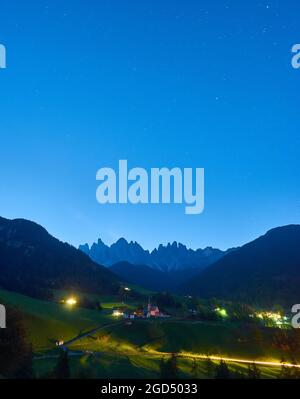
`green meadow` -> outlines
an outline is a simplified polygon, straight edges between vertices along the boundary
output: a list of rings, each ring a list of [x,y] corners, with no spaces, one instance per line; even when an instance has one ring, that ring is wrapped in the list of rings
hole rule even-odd
[[[62,340],[67,341],[84,332],[92,329],[102,324],[111,323],[112,319],[110,315],[104,314],[102,312],[74,307],[62,304],[30,298],[16,293],[0,290],[0,301],[7,306],[9,305],[18,309],[24,314],[26,329],[28,333],[28,338],[33,345],[33,348],[35,352],[44,351],[54,348],[56,340]]]
[[[126,321],[120,324],[120,320],[112,317],[112,308],[121,304],[117,298],[109,297],[100,297],[103,311],[85,309],[56,302],[42,301],[11,292],[0,290],[0,302],[17,308],[23,313],[29,341],[33,344],[35,373],[37,377],[47,376],[53,368],[56,363],[59,352],[55,344],[57,340],[68,341],[96,328],[101,328],[90,336],[81,338],[69,346],[71,371],[73,377],[105,378],[132,377],[154,378],[159,376],[161,358],[171,353],[193,354],[223,356],[256,360],[281,361],[282,354],[273,346],[274,329],[268,328],[261,328],[223,321],[213,322],[187,321],[174,318],[167,319]],[[207,375],[205,371],[205,360],[184,358],[178,358],[180,376],[203,378]],[[264,378],[273,378],[279,373],[280,367],[261,367]],[[229,363],[230,368],[235,371],[247,370],[248,365]],[[67,293],[60,292],[60,297],[66,297]]]
[[[160,365],[162,356],[146,356],[139,354],[131,355],[127,355],[105,352],[100,352],[97,356],[93,354],[83,354],[82,356],[70,357],[71,378],[104,378],[108,379],[113,378],[160,378]],[[213,378],[213,376],[208,376],[206,362],[205,360],[197,360],[195,363],[193,359],[178,358],[178,362],[179,378]],[[40,359],[34,361],[34,366],[36,377],[41,378],[47,376],[50,370],[54,369],[56,362],[56,358],[50,359]],[[277,378],[281,368],[261,366],[260,369],[262,378]],[[248,366],[244,364],[232,363],[227,363],[231,372],[247,374]],[[215,366],[219,362],[213,362]],[[164,359],[168,359],[165,355]]]

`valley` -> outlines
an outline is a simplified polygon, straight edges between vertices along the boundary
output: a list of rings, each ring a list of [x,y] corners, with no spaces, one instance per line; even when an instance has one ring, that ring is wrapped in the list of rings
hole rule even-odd
[[[6,348],[4,354],[11,363],[9,369],[5,370],[6,363],[0,365],[0,374],[13,373],[27,372],[33,378],[60,378],[61,373],[69,378],[162,378],[168,376],[182,378],[217,378],[223,373],[229,378],[277,378],[283,375],[293,378],[299,378],[298,363],[300,359],[300,330],[291,327],[291,301],[296,300],[297,287],[290,283],[288,291],[274,289],[278,273],[289,270],[292,276],[297,272],[298,259],[299,226],[288,226],[272,230],[265,235],[242,247],[228,252],[200,273],[190,277],[188,267],[164,271],[157,268],[121,261],[110,267],[105,267],[96,263],[80,250],[57,240],[39,225],[28,221],[0,219],[0,301],[7,309],[7,328],[0,331],[0,345]],[[258,275],[252,271],[259,267],[261,284],[268,288],[268,297],[260,289],[260,285],[251,293],[251,278]],[[186,255],[189,251],[175,244],[159,249],[173,255],[181,250]],[[175,275],[187,277],[176,289],[169,282]],[[242,297],[237,295],[240,289],[249,294]],[[122,242],[123,248],[131,248],[132,244]],[[223,273],[222,279],[214,277]],[[285,267],[280,266],[285,258]],[[275,279],[270,278],[272,270]]]
[[[72,376],[77,377],[83,375],[116,378],[120,375],[130,377],[140,377],[145,376],[160,377],[160,362],[176,353],[180,375],[184,378],[192,377],[196,366],[198,378],[206,378],[205,369],[208,359],[216,365],[224,358],[233,372],[247,372],[248,365],[256,362],[265,378],[275,378],[280,371],[282,360],[285,356],[286,363],[292,362],[288,352],[284,352],[278,347],[274,347],[274,335],[282,330],[257,324],[245,326],[242,322],[237,322],[218,319],[211,321],[191,319],[187,313],[174,310],[171,319],[135,320],[129,323],[121,318],[114,318],[112,310],[125,304],[118,297],[98,297],[102,307],[102,311],[71,307],[58,303],[29,298],[19,294],[1,290],[0,299],[9,306],[17,307],[23,314],[29,341],[33,344],[35,376],[40,378],[50,376],[62,349],[56,346],[59,341],[63,348],[68,350]],[[130,298],[125,305],[134,308],[139,304]]]

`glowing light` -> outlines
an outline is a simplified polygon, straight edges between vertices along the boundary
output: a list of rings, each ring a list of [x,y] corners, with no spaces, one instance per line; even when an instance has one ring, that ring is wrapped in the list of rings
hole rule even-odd
[[[131,291],[131,289],[127,287],[125,287],[124,290],[127,291]]]
[[[113,314],[111,314],[115,317],[119,317],[123,316],[124,313],[118,310],[113,310]]]
[[[271,361],[263,361],[246,359],[215,356],[200,355],[192,353],[181,353],[180,356],[185,357],[189,357],[203,359],[208,359],[216,361],[220,361],[222,360],[226,362],[241,363],[250,364],[254,364],[264,366],[269,366],[280,367],[282,366],[300,368],[300,365],[290,363]]]
[[[282,366],[294,368],[300,368],[300,365],[291,363],[275,361],[276,360],[270,361],[257,360],[251,359],[239,358],[227,357],[217,356],[213,355],[209,356],[205,354],[201,354],[190,352],[185,352],[183,351],[178,354],[178,357],[205,360],[209,359],[213,361],[218,361],[218,362],[222,360],[226,362],[236,363],[249,364],[255,364],[259,366],[267,366],[282,367]],[[152,348],[147,348],[147,354],[155,356],[169,356],[172,354],[169,352],[165,352],[157,351]]]
[[[71,297],[72,298],[68,298],[66,301],[66,304],[72,306],[76,305],[77,304],[77,300],[75,298]]]
[[[285,317],[281,317],[283,316],[279,313],[264,311],[266,312],[258,312],[254,315],[257,315],[255,316],[263,320],[266,319],[266,320],[270,320],[274,322],[279,325],[283,323],[282,322],[284,319],[286,322],[287,318]]]
[[[220,316],[224,318],[227,317],[228,317],[228,315],[226,309],[222,308],[216,308],[215,310]]]

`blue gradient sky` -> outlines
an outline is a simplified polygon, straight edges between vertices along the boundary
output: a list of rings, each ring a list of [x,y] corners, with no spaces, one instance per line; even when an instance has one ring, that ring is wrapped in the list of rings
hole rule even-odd
[[[10,218],[23,217],[40,223],[56,236],[75,245],[94,241],[100,236],[108,243],[122,236],[139,242],[147,248],[152,248],[161,242],[178,240],[192,247],[214,246],[225,248],[249,241],[272,227],[300,221],[299,111],[300,99],[300,70],[291,69],[291,46],[300,42],[299,18],[300,5],[299,1],[184,1],[175,0],[153,1],[90,1],[72,0],[32,1],[0,0],[0,42],[7,46],[7,70],[0,70],[0,215]],[[129,167],[204,167],[206,174],[206,211],[200,216],[185,215],[183,206],[135,205],[100,206],[96,201],[96,170],[104,166],[117,167],[118,159],[128,159]]]

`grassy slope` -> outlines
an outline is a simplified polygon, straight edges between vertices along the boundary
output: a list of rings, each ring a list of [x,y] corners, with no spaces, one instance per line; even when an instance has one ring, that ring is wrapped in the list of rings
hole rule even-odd
[[[89,355],[71,358],[72,370],[74,377],[86,372],[89,376],[100,377],[157,377],[159,372],[159,364],[161,356],[144,356],[142,352],[147,352],[151,355],[157,352],[171,352],[184,351],[205,354],[236,356],[244,356],[251,359],[266,358],[274,358],[280,360],[280,354],[275,352],[272,348],[270,334],[272,330],[268,329],[260,339],[260,346],[253,339],[253,334],[243,330],[237,325],[225,323],[209,323],[176,321],[172,320],[158,321],[136,321],[131,325],[126,325],[97,333],[93,339],[86,338],[75,343],[71,349],[80,350],[100,351],[99,356]],[[110,311],[101,312],[92,310],[80,309],[72,309],[60,304],[42,301],[30,298],[14,293],[0,290],[0,303],[17,307],[24,313],[27,330],[35,352],[45,352],[54,347],[55,340],[60,339],[67,340],[77,336],[80,332],[87,331],[101,325],[111,323]],[[37,375],[44,375],[55,365],[56,359],[35,360]],[[180,359],[181,376],[191,376],[192,360]],[[104,307],[108,309],[118,302],[113,302],[114,298],[108,297]],[[263,367],[265,376],[274,376],[274,369]],[[198,376],[203,376],[203,362],[199,361]],[[234,369],[246,367],[235,364]]]
[[[161,357],[128,356],[122,355],[117,356],[109,353],[102,353],[98,356],[90,355],[87,354],[80,357],[70,357],[71,378],[160,378],[160,367]],[[193,371],[194,362],[190,359],[178,359],[179,378],[208,378],[205,363],[205,361],[197,361],[197,369]],[[37,377],[42,377],[55,367],[56,359],[46,359],[33,362]],[[265,367],[260,367],[262,378],[277,378],[280,368]],[[242,372],[247,375],[248,366],[239,364],[228,363],[229,369],[233,372]],[[215,362],[216,366],[219,363]]]
[[[66,340],[70,339],[77,335],[83,330],[88,330],[96,327],[109,321],[111,322],[111,318],[96,311],[84,309],[69,308],[68,306],[30,298],[16,293],[0,290],[0,302],[6,305],[17,307],[24,313],[29,339],[32,343],[35,351],[50,349],[54,346],[55,340],[59,339]]]
[[[171,352],[184,352],[225,356],[232,357],[244,357],[248,359],[259,360],[281,360],[281,354],[272,347],[272,329],[266,329],[258,334],[260,335],[258,341],[255,337],[257,333],[253,334],[253,331],[243,329],[237,324],[221,323],[189,322],[167,320],[169,321],[152,321],[136,321],[131,326],[123,325],[106,333],[102,331],[98,340],[84,339],[75,345],[88,350],[103,351],[107,350],[122,351]]]

